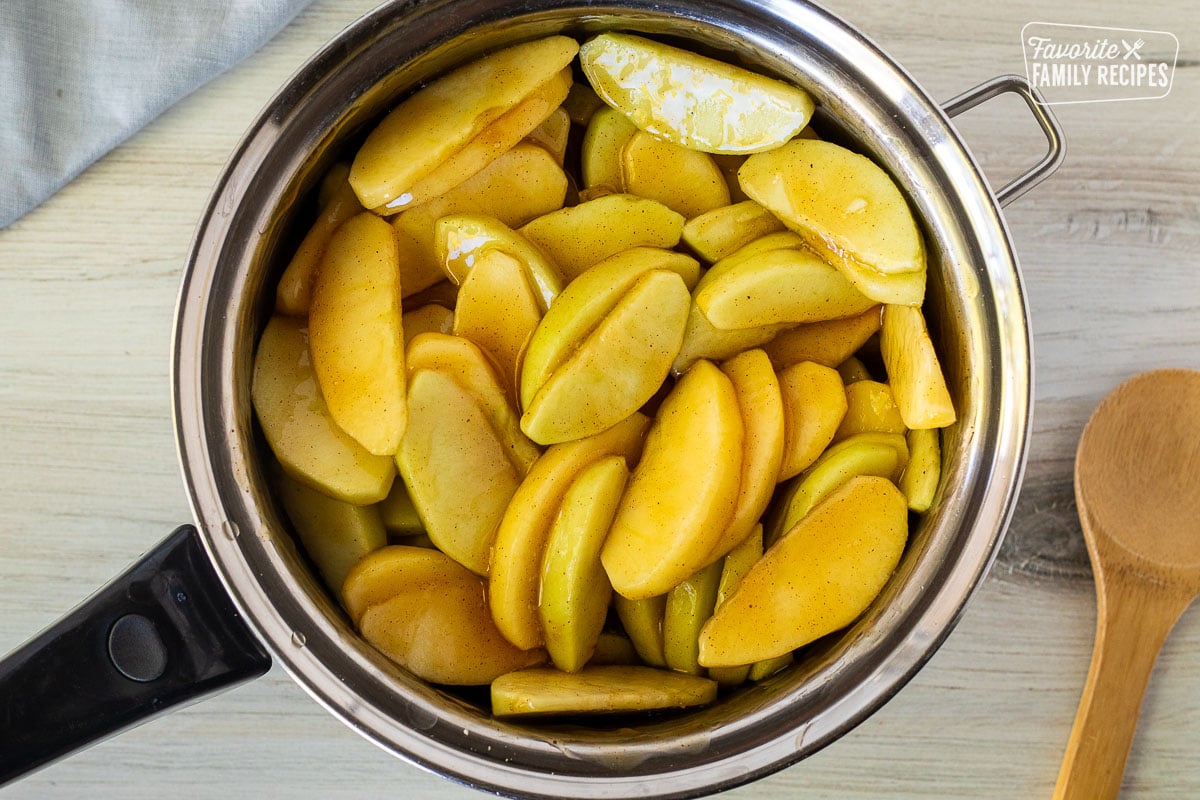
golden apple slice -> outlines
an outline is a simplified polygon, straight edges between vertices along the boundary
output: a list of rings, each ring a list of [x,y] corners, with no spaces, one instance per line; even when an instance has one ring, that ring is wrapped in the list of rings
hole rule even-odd
[[[766,679],[776,674],[792,664],[795,659],[793,653],[789,652],[779,656],[756,662],[750,667],[748,679],[753,682],[758,682]]]
[[[668,592],[663,623],[664,655],[668,667],[675,671],[695,675],[702,675],[704,671],[697,662],[699,630],[711,616],[715,608],[723,561],[719,559],[700,570]]]
[[[441,372],[458,382],[484,410],[495,432],[500,438],[512,463],[522,476],[527,472],[542,450],[521,432],[519,417],[510,402],[504,381],[488,358],[478,346],[460,336],[429,333],[414,338],[407,351],[406,359],[410,376],[419,370],[426,369]]]
[[[406,349],[413,339],[422,333],[433,332],[450,335],[453,328],[454,312],[448,308],[436,303],[428,303],[402,313],[402,324]]]
[[[568,66],[578,50],[577,42],[566,36],[553,36],[509,47],[476,60],[437,79],[413,93],[382,120],[360,148],[351,167],[350,180],[365,208],[377,208],[396,199],[469,143],[480,132]]]
[[[522,475],[510,460],[509,451],[492,426],[491,421],[472,394],[451,377],[435,370],[419,369],[410,377],[408,398],[410,422],[397,457],[398,466],[429,537],[440,550],[475,573],[483,575],[488,572],[492,540]]]
[[[778,373],[784,409],[785,429],[784,456],[778,479],[782,481],[800,473],[816,460],[831,442],[847,410],[847,402],[844,386],[836,370],[810,362],[801,362]]]
[[[521,428],[532,441],[546,445],[594,435],[634,413],[655,394],[666,378],[681,344],[691,299],[679,274],[653,269],[640,277],[605,318],[552,374],[539,389],[521,417]]]
[[[757,524],[749,536],[729,553],[723,561],[714,610],[719,607],[733,592],[742,579],[763,554],[763,529],[761,524]],[[751,671],[751,665],[747,664],[742,666],[715,667],[708,670],[708,676],[722,686],[736,686],[746,681]],[[697,633],[697,652],[698,650],[698,631]]]
[[[645,451],[633,472],[602,553],[602,561],[616,591],[630,599],[641,599],[665,593],[699,569],[733,516],[741,474],[744,433],[736,393],[728,377],[710,362],[698,361],[678,382],[662,404],[646,441]]]
[[[626,192],[641,197],[657,200],[688,219],[729,204],[729,192],[722,173],[708,154],[686,148],[640,131],[627,141],[621,153],[622,184]]]
[[[744,153],[768,150],[788,141],[806,126],[814,110],[813,98],[804,90],[733,65],[630,34],[605,33],[586,41],[580,50],[580,62],[591,85],[605,102],[621,111],[641,129],[690,149],[715,153]]]
[[[930,509],[939,484],[941,472],[941,456],[938,429],[918,429],[909,431],[906,436],[910,457],[898,484],[908,499],[909,507],[913,512],[922,513]]]
[[[739,180],[748,195],[775,214],[836,266],[859,265],[883,276],[925,271],[925,248],[915,220],[905,198],[891,177],[872,160],[833,143],[817,140],[797,139],[771,152],[751,156],[739,171]]]
[[[859,262],[847,259],[836,265],[857,290],[879,303],[920,307],[924,300],[927,274],[924,269],[912,272],[889,274],[884,274]]]
[[[672,248],[679,242],[684,222],[683,216],[656,201],[627,194],[614,194],[599,197],[569,208],[561,208],[561,198],[556,211],[543,214],[520,229],[521,233],[548,254],[561,269],[565,278],[571,280],[599,261],[628,249],[641,246]]]
[[[740,354],[721,365],[721,369],[729,378],[735,390],[745,433],[742,469],[736,505],[731,519],[715,544],[709,558],[716,560],[737,547],[755,527],[771,500],[783,461],[786,425],[780,383],[763,350],[753,349]]]
[[[363,613],[359,625],[364,638],[386,656],[424,680],[445,685],[486,685],[504,673],[545,662],[544,650],[519,650],[506,641],[493,624],[489,613],[484,579],[460,569],[453,578],[437,585],[435,589],[407,589],[379,604],[371,606]]]
[[[523,140],[552,114],[565,97],[572,81],[570,67],[561,71],[482,130],[460,150],[440,164],[406,191],[385,205],[373,210],[382,215],[388,215],[439,197],[477,173],[494,160]],[[562,164],[562,159],[552,153],[557,163]]]
[[[309,318],[310,347],[314,369],[330,413],[339,426],[375,455],[393,455],[398,448],[406,424],[404,348],[400,303],[401,291],[397,255],[390,227],[377,217],[364,212],[343,223],[331,238],[315,280]]]
[[[589,188],[604,187],[615,193],[626,192],[621,164],[622,152],[627,142],[639,131],[623,114],[613,108],[601,107],[590,119],[581,144],[581,171],[584,187]]]
[[[862,380],[874,380],[871,372],[861,360],[855,356],[851,356],[841,363],[837,368],[846,386]]]
[[[624,457],[612,456],[600,460],[584,469],[564,495],[560,510],[552,525],[543,561],[539,610],[544,631],[546,648],[554,665],[565,672],[575,672],[588,663],[604,625],[612,591],[611,586],[600,562],[599,551],[610,525],[628,476]]]
[[[742,247],[766,235],[784,230],[784,225],[779,219],[755,202],[748,200],[729,205],[725,205],[688,219],[683,228],[682,241],[704,260],[714,263],[734,253]]]
[[[330,239],[341,224],[364,210],[347,180],[348,166],[339,165],[341,169],[335,167],[322,185],[322,189],[330,196],[320,204],[320,211],[316,220],[305,236],[282,275],[276,288],[276,312],[297,316],[307,316],[310,307],[313,280]],[[332,187],[326,190],[326,183]]]
[[[639,600],[631,600],[618,594],[613,594],[613,606],[641,661],[647,665],[655,667],[665,667],[663,626],[666,603],[666,594]]]
[[[597,96],[592,88],[585,81],[573,83],[566,100],[564,100],[563,107],[567,112],[572,123],[586,127],[590,122],[594,114],[606,107],[603,101]]]
[[[692,707],[712,702],[716,696],[717,684],[709,679],[642,666],[590,666],[576,673],[566,673],[548,668],[525,669],[500,676],[491,685],[492,713],[498,716],[613,713]]]
[[[688,288],[695,286],[699,278],[699,264],[692,257],[659,248],[635,247],[609,257],[592,266],[574,280],[550,308],[530,339],[523,361],[520,393],[522,408],[528,408],[537,392],[550,376],[613,309],[639,278],[653,270],[666,270],[678,273]]]
[[[568,112],[563,108],[559,106],[534,129],[526,136],[525,140],[544,149],[551,154],[561,167],[564,163],[569,141],[571,122]]]
[[[542,563],[551,526],[568,488],[584,468],[606,456],[621,455],[629,463],[636,461],[649,420],[642,414],[636,413],[611,428],[595,436],[550,447],[536,461],[514,495],[495,537],[491,561],[489,596],[493,618],[505,637],[519,648],[527,649],[543,645],[544,637],[538,607]]]
[[[425,534],[424,526],[408,492],[407,488],[402,481],[394,481],[390,492],[385,499],[375,505],[387,534],[398,537],[411,537]]]
[[[498,250],[490,250],[479,256],[462,284],[454,312],[453,333],[473,342],[491,357],[508,383],[515,379],[520,353],[541,319],[542,313],[535,295],[526,278],[522,262]]]
[[[311,558],[327,586],[336,591],[340,590],[347,573],[358,560],[387,544],[387,535],[378,509],[374,506],[356,506],[328,496],[289,478],[285,475],[280,475],[276,484],[281,502],[307,555]]]
[[[621,633],[605,630],[600,633],[591,657],[588,662],[589,666],[612,665],[635,665],[639,663],[637,653],[630,639]]]
[[[357,625],[368,608],[381,604],[402,593],[436,593],[440,585],[464,579],[462,573],[471,574],[460,565],[439,551],[428,548],[402,545],[389,545],[372,552],[354,564],[348,572],[340,589],[343,603],[352,621]]]
[[[518,227],[537,217],[562,207],[568,184],[566,174],[549,153],[531,144],[520,143],[490,163],[479,172],[444,194],[398,214],[392,222],[399,251],[404,290],[407,296],[445,279],[447,274],[438,258],[436,224],[441,218],[457,213],[491,217],[510,227]]]
[[[887,479],[875,477],[855,477],[813,510],[791,533],[780,540],[754,565],[701,631],[699,642],[699,663],[708,667],[733,666],[780,656],[850,624],[863,613],[885,585],[898,563],[908,537],[908,508],[903,494]]]
[[[829,367],[837,368],[861,348],[880,328],[882,316],[882,306],[875,305],[858,315],[810,323],[797,326],[777,336],[763,348],[778,371],[802,361],[811,361]]]
[[[388,493],[396,472],[394,462],[390,457],[373,455],[338,426],[330,415],[311,366],[307,330],[302,320],[275,315],[268,322],[257,347],[251,391],[252,403],[268,445],[286,472],[295,479],[352,504],[364,505],[382,500]]]
[[[565,284],[559,269],[538,247],[497,219],[478,215],[454,214],[440,218],[435,225],[435,243],[437,259],[451,279],[457,284],[462,284],[476,260],[488,252],[497,251],[507,254],[521,263],[529,284],[534,290],[540,309],[544,312],[562,291]]]
[[[846,385],[847,411],[833,438],[833,442],[838,442],[858,433],[875,432],[904,434],[907,430],[901,417],[890,388],[887,384],[871,380],[860,380]]]
[[[714,279],[696,294],[696,302],[711,323],[718,328],[740,328],[779,323],[804,323],[858,315],[877,304],[862,294],[837,270],[807,248],[773,250],[737,263]]]
[[[862,433],[830,446],[810,468],[794,479],[779,499],[780,514],[771,523],[767,538],[769,545],[789,531],[826,497],[854,477],[865,475],[882,477],[896,482],[905,469],[909,456],[905,438],[900,434]]]
[[[885,305],[880,338],[880,347],[891,388],[904,423],[911,429],[939,428],[948,426],[956,420],[955,411],[935,349],[928,333],[923,315],[919,309],[907,306]]]

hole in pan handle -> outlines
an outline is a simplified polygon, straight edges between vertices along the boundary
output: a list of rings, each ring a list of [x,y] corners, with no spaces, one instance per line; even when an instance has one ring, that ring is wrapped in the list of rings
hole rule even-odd
[[[1006,206],[1057,171],[1065,156],[1065,148],[1062,129],[1039,92],[1024,77],[1016,75],[1000,75],[962,93],[943,104],[942,108],[948,116],[953,117],[1001,94],[1014,92],[1025,101],[1048,142],[1048,151],[1040,162],[995,192],[998,205]]]

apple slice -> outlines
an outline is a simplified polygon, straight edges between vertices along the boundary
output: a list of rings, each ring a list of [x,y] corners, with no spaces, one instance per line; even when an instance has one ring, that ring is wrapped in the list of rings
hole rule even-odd
[[[461,286],[454,312],[453,333],[473,342],[493,359],[508,385],[515,381],[520,354],[542,317],[542,313],[534,293],[527,280],[522,262],[498,250],[489,250],[479,256]],[[515,397],[515,385],[512,390]]]
[[[682,342],[690,300],[686,287],[677,273],[654,269],[641,276],[569,358],[560,365],[537,391],[522,416],[520,426],[532,441],[545,445],[581,438],[601,432],[640,409],[662,386]]]
[[[425,534],[424,526],[408,492],[407,488],[402,481],[395,481],[387,497],[375,505],[387,534],[397,537],[405,537],[420,536]]]
[[[956,420],[955,411],[937,355],[920,309],[907,306],[885,305],[880,340],[880,347],[885,367],[896,403],[906,426],[911,429],[939,428],[948,426]]]
[[[778,657],[844,627],[860,616],[883,588],[899,562],[908,534],[908,508],[903,494],[886,478],[857,476],[814,509],[791,533],[780,540],[754,565],[705,626],[699,638],[699,664],[709,667],[727,667]]]
[[[766,235],[784,230],[784,225],[771,213],[754,201],[747,200],[730,205],[725,205],[688,219],[683,228],[682,237],[684,243],[702,258],[710,263],[714,263],[734,253],[742,247]]]
[[[355,563],[348,572],[340,589],[342,601],[356,626],[368,608],[381,604],[403,592],[436,592],[439,585],[463,579],[463,573],[471,574],[459,564],[435,549],[402,545],[389,545],[372,552]]]
[[[729,204],[730,198],[723,174],[708,154],[680,146],[640,131],[627,141],[621,153],[622,183],[625,191],[636,196],[657,200],[688,219]]]
[[[624,629],[631,641],[639,658],[644,664],[655,667],[666,667],[664,648],[663,626],[666,602],[666,594],[639,600],[631,600],[619,594],[613,594],[613,605]]]
[[[580,63],[590,83],[603,100],[629,117],[640,129],[690,149],[714,153],[744,153],[768,150],[788,141],[806,126],[814,110],[814,101],[807,92],[794,86],[733,65],[630,34],[603,33],[584,43],[580,50]]]
[[[615,193],[625,192],[621,163],[622,152],[626,144],[638,131],[637,127],[618,111],[607,107],[602,107],[590,118],[581,145],[581,172],[585,188],[603,187]]]
[[[435,243],[437,259],[453,282],[462,285],[475,261],[490,251],[499,251],[517,259],[524,269],[530,286],[534,288],[539,307],[544,312],[562,291],[565,284],[559,269],[537,246],[499,220],[491,217],[465,214],[451,214],[438,219],[435,226]]]
[[[623,457],[611,456],[600,460],[584,469],[564,495],[560,510],[552,526],[543,560],[539,609],[545,636],[546,648],[554,665],[567,672],[576,672],[589,661],[604,625],[612,590],[599,558],[600,548],[607,533],[629,473]]]
[[[811,362],[801,362],[778,373],[784,409],[785,429],[784,457],[778,480],[784,480],[798,474],[812,464],[830,444],[847,410],[847,402],[844,386],[837,371]]]
[[[838,442],[858,433],[875,432],[904,434],[907,429],[901,417],[890,388],[887,384],[868,379],[856,381],[845,386],[847,402],[847,411],[833,438],[833,442]]]
[[[711,616],[716,605],[723,561],[719,559],[695,573],[668,592],[663,623],[664,655],[668,667],[678,672],[696,675],[704,673],[697,660],[699,631]]]
[[[858,315],[809,323],[797,326],[777,336],[763,348],[778,371],[802,361],[810,361],[830,367],[837,368],[861,348],[880,328],[882,316],[882,306],[875,305]]]
[[[330,239],[341,224],[364,210],[346,179],[349,167],[340,164],[341,169],[335,166],[322,184],[322,192],[329,195],[320,205],[318,217],[300,244],[280,279],[276,289],[276,312],[297,316],[307,316],[311,302],[312,284]]]
[[[644,452],[633,473],[602,551],[602,561],[616,591],[630,599],[642,599],[665,593],[703,566],[735,510],[742,465],[744,434],[736,393],[729,379],[712,362],[698,361],[679,381],[664,400],[649,433]]]
[[[909,431],[906,436],[910,457],[898,484],[908,499],[910,510],[919,513],[925,513],[931,506],[940,481],[941,469],[941,455],[938,429],[918,429]]]
[[[757,524],[749,536],[723,559],[714,610],[720,607],[763,554],[763,528],[761,524]],[[717,681],[720,686],[736,686],[746,681],[753,666],[747,665],[724,667],[713,667],[708,670],[708,676]],[[697,652],[699,635],[697,631]]]
[[[642,666],[590,666],[574,674],[547,668],[524,669],[498,677],[491,685],[492,713],[497,716],[638,712],[703,705],[715,700],[717,684],[709,679]]]
[[[549,152],[560,166],[564,165],[570,136],[571,120],[567,111],[560,104],[534,129],[525,137],[525,141],[538,146]]]
[[[366,209],[383,206],[410,190],[414,184],[464,147],[485,128],[569,65],[579,48],[575,40],[564,36],[552,36],[512,46],[475,60],[431,82],[408,97],[379,123],[358,151],[351,168],[350,181]]]
[[[257,347],[251,390],[252,403],[268,445],[286,472],[295,479],[349,503],[363,505],[377,502],[387,495],[396,473],[395,464],[390,457],[373,455],[340,428],[330,415],[311,366],[307,330],[301,319],[274,315],[268,322]]]

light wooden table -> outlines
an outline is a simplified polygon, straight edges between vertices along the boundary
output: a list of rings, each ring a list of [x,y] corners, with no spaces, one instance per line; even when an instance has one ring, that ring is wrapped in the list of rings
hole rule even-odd
[[[1095,615],[1093,592],[1070,489],[1073,450],[1079,431],[1098,399],[1124,377],[1150,367],[1200,365],[1200,6],[1188,0],[1146,2],[935,0],[916,7],[897,1],[836,0],[828,4],[891,53],[937,98],[946,99],[994,74],[1023,71],[1020,29],[1035,20],[1173,31],[1183,43],[1173,90],[1165,100],[1058,107],[1068,140],[1068,159],[1055,177],[1006,211],[1025,274],[1036,338],[1036,409],[1031,459],[1019,509],[998,561],[953,635],[907,689],[847,737],[797,766],[727,796],[745,798],[1017,798],[1049,796],[1088,664]],[[0,234],[0,650],[8,650],[47,625],[190,516],[175,456],[169,405],[168,347],[176,292],[190,238],[219,170],[245,127],[273,92],[322,43],[373,5],[373,0],[318,0],[262,51],[191,96],[102,160],[54,198]],[[352,734],[276,669],[266,677],[103,743],[3,790],[10,798],[359,798],[387,796],[469,798],[479,795],[395,759]],[[1200,797],[1200,613],[1193,609],[1175,628],[1155,672],[1124,783],[1128,798]],[[1024,167],[1042,148],[1028,114],[1015,102],[995,102],[962,118],[961,127],[997,180]]]

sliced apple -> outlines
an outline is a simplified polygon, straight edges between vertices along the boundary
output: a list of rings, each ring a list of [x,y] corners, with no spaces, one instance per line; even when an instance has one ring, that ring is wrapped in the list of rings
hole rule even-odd
[[[564,164],[570,136],[571,120],[567,111],[561,105],[556,108],[535,128],[526,136],[525,140],[544,149],[551,154],[560,166]]]
[[[842,378],[845,385],[848,386],[856,382],[864,380],[873,380],[873,376],[862,360],[855,356],[850,356],[837,367],[839,374]]]
[[[732,254],[742,247],[766,235],[784,230],[784,225],[772,214],[757,203],[747,200],[730,205],[725,205],[688,219],[684,226],[682,234],[683,242],[704,260],[714,263]]]
[[[641,599],[665,593],[703,566],[734,512],[741,473],[744,434],[736,393],[729,379],[709,361],[698,361],[678,382],[661,405],[646,442],[645,452],[633,472],[602,553],[602,560],[615,590],[629,599]]]
[[[590,200],[568,208],[561,208],[541,216],[521,228],[520,232],[546,252],[561,269],[565,278],[571,280],[599,261],[633,247],[646,246],[670,249],[679,243],[685,218],[661,203],[627,194],[612,194]]]
[[[885,305],[880,341],[880,347],[891,388],[904,423],[909,429],[945,428],[956,420],[955,411],[937,355],[920,309],[907,306]]]
[[[460,565],[439,551],[428,548],[402,545],[389,545],[372,552],[355,563],[346,576],[340,590],[343,604],[356,626],[368,608],[381,604],[399,594],[406,592],[435,592],[440,585],[463,579],[463,573],[471,574]]]
[[[394,482],[388,496],[375,505],[387,534],[398,537],[411,537],[425,534],[424,525],[402,480]]]
[[[665,141],[647,133],[639,131],[626,142],[621,154],[622,184],[626,192],[638,196],[657,200],[688,219],[730,204],[730,198],[723,174],[708,154]]]
[[[339,426],[375,455],[392,455],[397,451],[406,423],[405,402],[404,342],[400,304],[401,291],[396,249],[388,224],[365,211],[342,224],[330,241],[314,283],[309,319],[310,350],[314,369],[330,413]]]
[[[836,370],[811,362],[801,362],[778,373],[784,408],[785,428],[784,458],[779,474],[780,481],[798,474],[814,462],[831,442],[847,410],[847,402],[844,386]]]
[[[705,626],[699,638],[699,663],[708,667],[732,666],[778,657],[844,627],[860,616],[883,588],[899,562],[908,534],[908,506],[902,493],[886,478],[858,477],[851,480],[812,511],[791,533],[772,546],[746,575]]]
[[[655,667],[665,667],[663,625],[665,612],[666,598],[665,594],[639,600],[631,600],[619,594],[613,594],[613,606],[640,659],[644,664]]]
[[[346,179],[349,167],[342,165],[340,170],[335,166],[321,187],[328,196],[320,205],[318,217],[300,244],[280,279],[276,289],[276,312],[297,316],[307,316],[310,305],[313,281],[331,237],[342,223],[364,210]]]
[[[535,245],[499,220],[491,217],[463,214],[453,214],[440,218],[435,225],[435,244],[438,261],[455,284],[462,284],[476,260],[488,252],[497,251],[507,254],[521,263],[530,286],[534,288],[539,307],[544,312],[563,289],[565,282],[558,267]]]
[[[608,578],[600,562],[599,553],[629,475],[623,456],[612,456],[600,460],[584,469],[564,495],[560,510],[551,527],[546,551],[543,559],[539,610],[544,631],[546,648],[554,665],[564,671],[575,672],[588,663],[604,625],[612,591]]]
[[[581,144],[581,171],[584,187],[589,188],[604,187],[615,193],[626,192],[621,165],[622,153],[626,144],[638,131],[637,127],[618,111],[607,107],[601,107],[590,119]]]
[[[583,342],[545,381],[521,416],[521,428],[530,439],[543,445],[578,439],[598,433],[632,414],[653,396],[666,378],[682,342],[690,301],[688,290],[677,273],[653,269],[641,276]]]
[[[913,512],[924,513],[931,507],[940,481],[941,471],[941,455],[938,429],[918,429],[909,431],[906,436],[910,457],[898,484],[908,499],[909,507]]]
[[[870,432],[897,433],[902,434],[907,431],[888,384],[870,380],[859,380],[845,386],[847,411],[832,441],[837,442],[859,433]]]
[[[490,570],[489,593],[492,614],[497,626],[508,640],[523,650],[543,645],[544,637],[538,607],[542,564],[550,529],[566,492],[583,468],[607,456],[620,455],[630,464],[636,461],[649,420],[638,412],[596,436],[550,447],[535,462],[508,506],[494,541]]]
[[[723,561],[714,610],[719,607],[733,592],[742,579],[763,554],[763,528],[761,524],[757,524],[749,536],[726,556]],[[717,681],[720,686],[735,686],[747,681],[751,671],[751,665],[746,665],[727,667],[715,667],[708,670],[708,676]],[[697,633],[697,659],[698,657],[698,631]]]
[[[606,107],[604,103],[586,81],[581,81],[573,84],[563,105],[572,123],[581,126],[587,126],[594,115]]]
[[[716,698],[717,684],[709,679],[642,666],[589,666],[574,674],[547,668],[524,669],[498,677],[491,685],[492,713],[497,716],[575,714],[638,712],[705,705]]]
[[[716,605],[723,560],[718,559],[668,591],[663,623],[664,655],[668,667],[675,671],[699,676],[704,673],[697,660],[699,631],[711,616]]]
[[[377,502],[387,496],[396,472],[394,462],[390,457],[373,455],[334,423],[312,369],[308,345],[308,333],[303,321],[292,317],[274,316],[268,322],[257,347],[251,391],[252,403],[268,445],[286,472],[299,481],[349,503],[363,505]]]
[[[778,371],[802,361],[810,361],[830,367],[837,368],[861,348],[880,328],[882,316],[882,306],[874,305],[861,314],[799,325],[777,336],[763,348]]]
[[[427,303],[402,313],[402,324],[406,349],[413,339],[422,333],[433,332],[444,334],[451,334],[453,329],[454,312],[445,306],[435,303]]]
[[[454,313],[453,333],[475,343],[495,361],[501,374],[507,377],[506,384],[515,379],[520,353],[542,317],[540,306],[526,278],[524,267],[520,261],[498,250],[490,250],[479,256],[462,284]]]
[[[497,51],[446,74],[416,91],[392,111],[372,131],[356,155],[349,178],[365,208],[381,207],[408,192],[415,184],[464,147],[484,129],[569,65],[579,48],[575,40],[564,36],[550,36]]]
[[[769,150],[788,141],[806,126],[815,108],[812,97],[800,88],[730,64],[630,34],[603,33],[584,43],[580,50],[580,62],[591,85],[605,102],[628,116],[640,129],[690,149],[714,153],[743,153]]]

